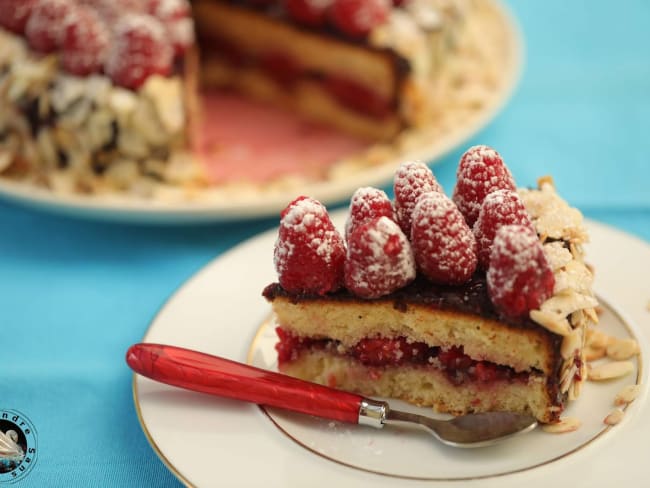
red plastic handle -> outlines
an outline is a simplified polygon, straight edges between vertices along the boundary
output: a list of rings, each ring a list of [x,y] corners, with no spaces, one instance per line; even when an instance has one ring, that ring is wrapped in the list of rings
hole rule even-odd
[[[277,407],[329,419],[358,424],[360,403],[364,398],[360,396],[297,379],[286,375],[257,368],[212,355],[168,345],[141,343],[130,347],[126,355],[126,361],[130,368],[137,373],[157,381],[182,388],[218,396],[242,400],[259,404]]]

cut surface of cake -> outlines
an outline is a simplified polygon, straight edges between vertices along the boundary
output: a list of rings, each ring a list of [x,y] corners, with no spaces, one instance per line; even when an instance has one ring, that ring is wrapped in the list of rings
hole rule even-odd
[[[209,170],[221,156],[242,166],[235,153],[241,144],[200,128],[213,122],[213,103],[202,103],[206,88],[233,90],[303,117],[312,125],[323,124],[347,136],[336,140],[340,151],[324,150],[304,172],[294,166],[278,172],[262,172],[282,186],[295,175],[307,181],[320,181],[393,159],[395,154],[443,132],[455,123],[442,117],[452,104],[462,117],[485,102],[498,83],[499,66],[489,49],[476,49],[479,36],[495,36],[493,52],[505,53],[499,27],[482,29],[482,19],[495,16],[492,10],[472,1],[412,0],[391,3],[384,0],[289,1],[165,0],[7,0],[0,16],[0,102],[5,108],[0,114],[0,174],[60,192],[95,194],[121,192],[143,197],[164,193],[167,187],[185,188],[184,195],[191,199],[215,181],[260,176],[250,159],[248,171]],[[452,64],[464,38],[473,39],[456,65]],[[408,131],[427,126],[432,131],[419,139]],[[330,148],[333,137],[328,132],[319,141]],[[464,34],[476,19],[473,38]],[[475,66],[476,72],[462,74]],[[435,119],[441,126],[430,127]]]
[[[587,325],[598,320],[594,308],[597,304],[591,289],[592,274],[584,262],[582,247],[587,238],[580,214],[557,195],[550,179],[541,179],[537,189],[515,189],[511,175],[496,152],[482,145],[471,149],[462,157],[453,201],[446,197],[426,166],[406,162],[395,177],[395,203],[379,190],[361,189],[352,197],[345,239],[337,234],[323,208],[305,198],[292,202],[283,213],[274,259],[280,282],[269,285],[262,294],[272,304],[279,340],[277,347],[279,370],[294,376],[366,395],[397,398],[454,415],[487,411],[511,411],[529,413],[545,424],[558,421],[569,400],[577,399],[587,371],[583,351]]]

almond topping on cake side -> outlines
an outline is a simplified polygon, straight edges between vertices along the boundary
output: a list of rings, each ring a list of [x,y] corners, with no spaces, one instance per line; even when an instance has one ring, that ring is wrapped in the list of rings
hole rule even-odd
[[[454,415],[503,409],[532,414],[542,423],[558,423],[568,401],[578,398],[582,382],[597,375],[624,374],[628,370],[614,371],[614,365],[587,374],[587,334],[596,337],[596,301],[591,287],[592,273],[584,262],[582,246],[588,237],[580,214],[557,195],[550,179],[541,179],[538,189],[517,190],[512,175],[499,154],[488,146],[474,146],[461,157],[452,198],[447,197],[430,169],[422,163],[405,162],[395,171],[393,203],[380,189],[360,188],[352,197],[344,237],[334,227],[324,207],[306,196],[294,200],[283,213],[274,257],[280,283],[269,284],[262,294],[272,303],[279,340],[277,347],[280,370],[294,376],[369,395],[394,397]],[[609,346],[614,358],[635,353],[634,347],[622,342]]]

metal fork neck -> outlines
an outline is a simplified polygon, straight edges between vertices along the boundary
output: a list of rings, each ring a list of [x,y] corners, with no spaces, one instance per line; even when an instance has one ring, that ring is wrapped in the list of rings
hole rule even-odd
[[[380,401],[365,398],[360,402],[358,424],[370,426],[377,428],[382,428],[384,425],[389,407],[388,403]]]

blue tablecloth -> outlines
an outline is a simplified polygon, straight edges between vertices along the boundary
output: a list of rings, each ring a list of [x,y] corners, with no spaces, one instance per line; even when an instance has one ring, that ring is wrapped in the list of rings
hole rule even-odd
[[[16,409],[27,415],[38,430],[39,450],[38,463],[18,486],[179,486],[177,481],[153,452],[140,428],[132,402],[131,375],[123,360],[127,347],[141,339],[153,316],[172,292],[209,261],[246,238],[276,225],[277,219],[186,227],[131,226],[69,219],[0,202],[0,409]],[[493,123],[465,145],[486,143],[501,151],[519,184],[533,184],[540,174],[553,174],[560,191],[589,218],[603,221],[650,241],[650,71],[649,44],[650,2],[629,0],[617,6],[605,0],[569,2],[554,0],[543,2],[511,2],[511,8],[519,20],[526,40],[526,67],[515,96]],[[461,147],[433,168],[438,178],[448,191],[453,187]]]

